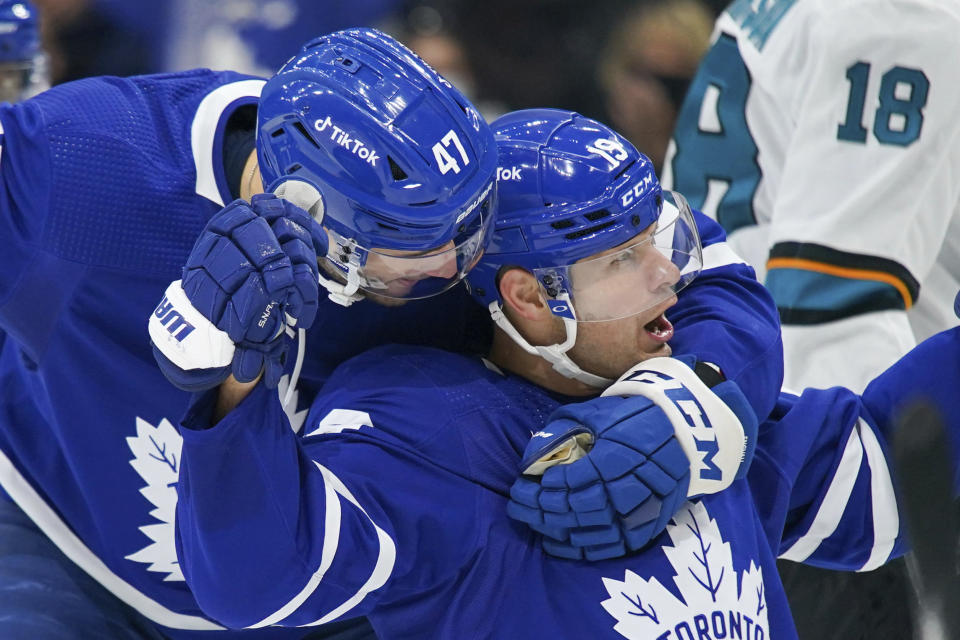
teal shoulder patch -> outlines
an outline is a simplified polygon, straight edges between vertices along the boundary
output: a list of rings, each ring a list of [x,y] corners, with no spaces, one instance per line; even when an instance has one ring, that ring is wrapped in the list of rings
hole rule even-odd
[[[762,50],[771,33],[787,12],[795,4],[797,0],[736,0],[725,10],[729,15],[743,30],[746,37],[756,46],[758,50]]]

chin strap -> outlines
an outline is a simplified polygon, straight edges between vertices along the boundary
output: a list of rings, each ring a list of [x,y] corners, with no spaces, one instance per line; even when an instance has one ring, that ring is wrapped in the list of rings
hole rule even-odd
[[[348,265],[347,270],[347,283],[341,283],[329,278],[325,278],[322,273],[318,275],[319,284],[327,290],[329,299],[338,304],[345,307],[349,307],[355,302],[362,300],[364,297],[359,291],[360,277],[357,268],[353,265]]]
[[[601,377],[587,372],[580,368],[566,353],[576,343],[577,327],[577,321],[573,318],[562,317],[566,333],[566,340],[561,344],[555,344],[547,346],[535,346],[530,344],[516,329],[502,311],[499,302],[493,300],[488,307],[491,317],[497,326],[503,330],[512,340],[528,353],[542,358],[549,362],[556,371],[565,377],[574,379],[596,388],[605,388],[612,384],[613,380]],[[573,310],[572,304],[567,300],[568,307]]]

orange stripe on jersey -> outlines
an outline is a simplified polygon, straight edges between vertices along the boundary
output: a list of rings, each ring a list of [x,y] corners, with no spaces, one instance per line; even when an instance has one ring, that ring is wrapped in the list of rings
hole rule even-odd
[[[837,266],[800,258],[793,258],[779,257],[769,259],[766,265],[768,270],[788,268],[817,272],[838,277],[851,279],[876,281],[888,284],[896,288],[904,300],[905,309],[912,308],[913,299],[907,286],[902,280],[886,272]]]

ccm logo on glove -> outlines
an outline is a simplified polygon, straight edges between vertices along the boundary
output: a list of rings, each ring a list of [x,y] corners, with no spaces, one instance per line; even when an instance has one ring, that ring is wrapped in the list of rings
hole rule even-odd
[[[688,493],[691,497],[721,491],[745,474],[752,456],[758,421],[745,398],[733,382],[725,381],[710,389],[697,375],[692,368],[678,358],[661,358],[650,359],[634,367],[604,392],[601,396],[642,396],[653,402],[667,417],[674,428],[675,435],[691,464],[691,477]]]
[[[722,481],[722,471],[717,465],[715,459],[719,451],[716,432],[712,425],[704,422],[704,412],[691,394],[680,381],[653,371],[638,371],[623,380],[650,385],[644,393],[637,393],[653,400],[656,393],[664,395],[680,410],[678,416],[685,421],[694,440],[696,450],[703,454],[700,461],[705,466],[699,472],[700,479]]]

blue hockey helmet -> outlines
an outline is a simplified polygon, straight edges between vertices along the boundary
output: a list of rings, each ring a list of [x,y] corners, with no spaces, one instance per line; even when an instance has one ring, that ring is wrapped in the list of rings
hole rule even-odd
[[[560,372],[599,387],[610,382],[581,371],[564,354],[575,342],[576,322],[605,321],[637,315],[667,302],[700,272],[702,261],[701,245],[690,207],[679,193],[662,190],[650,160],[619,134],[601,123],[573,112],[550,109],[531,109],[509,113],[492,123],[498,147],[499,202],[493,237],[486,252],[467,279],[472,294],[489,307],[496,323],[525,349],[549,359]],[[502,313],[498,277],[505,268],[521,267],[533,273],[552,312],[564,320],[568,330],[565,344],[533,348],[512,327]]]
[[[0,101],[14,102],[35,94],[48,86],[45,76],[46,64],[43,56],[39,32],[37,9],[28,0],[0,0]]]
[[[387,298],[410,299],[437,294],[458,282],[477,261],[489,239],[496,196],[496,147],[491,129],[464,96],[412,52],[391,37],[373,29],[357,29],[337,32],[308,42],[263,88],[259,105],[257,150],[261,174],[266,188],[295,201],[321,220],[332,240],[327,257],[328,269],[340,274],[346,284],[323,281],[335,299],[356,296],[358,289]]]

